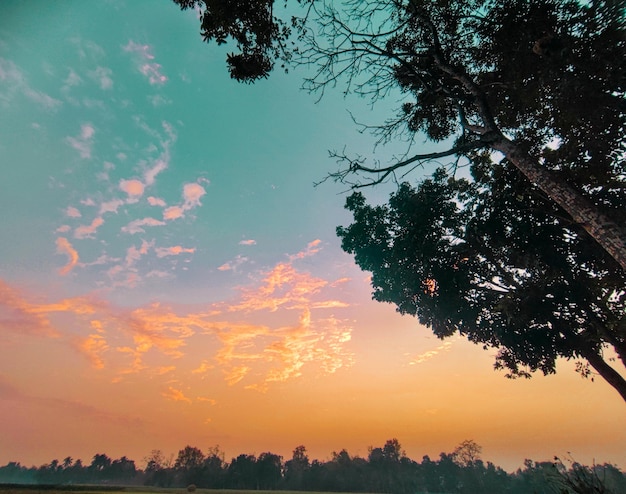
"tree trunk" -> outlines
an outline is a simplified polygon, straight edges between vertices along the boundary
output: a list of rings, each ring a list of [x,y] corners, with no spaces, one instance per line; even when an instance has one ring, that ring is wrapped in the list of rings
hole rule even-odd
[[[574,221],[585,229],[607,253],[613,257],[622,268],[626,272],[626,230],[618,225],[604,214],[584,196],[549,170],[544,169],[539,163],[520,150],[514,142],[504,137],[496,139],[491,145],[494,149],[501,152],[534,184],[545,193],[570,215]]]
[[[616,389],[626,402],[626,380],[614,369],[605,362],[600,354],[593,350],[584,350],[580,353],[598,373],[603,379]]]

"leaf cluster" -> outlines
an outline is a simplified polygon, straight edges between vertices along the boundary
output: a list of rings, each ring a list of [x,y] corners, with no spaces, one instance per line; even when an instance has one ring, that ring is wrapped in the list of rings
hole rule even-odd
[[[580,228],[563,220],[563,213],[505,161],[487,166],[489,155],[474,156],[473,180],[455,178],[441,169],[415,187],[404,182],[384,206],[369,206],[359,191],[347,198],[346,208],[354,214],[354,224],[336,229],[344,250],[355,255],[356,262],[363,269],[372,272],[373,299],[397,305],[398,312],[415,316],[442,339],[457,332],[478,344],[499,349],[495,367],[508,369],[510,376],[527,376],[534,371],[554,373],[556,358],[581,358],[590,352],[601,353],[608,344],[624,356],[626,337],[626,274],[612,269],[612,258],[599,252],[591,238],[581,233]]]

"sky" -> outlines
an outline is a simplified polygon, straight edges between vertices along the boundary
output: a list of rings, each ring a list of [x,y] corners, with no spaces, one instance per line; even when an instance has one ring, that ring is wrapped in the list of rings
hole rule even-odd
[[[396,437],[412,459],[451,451],[466,438],[483,446],[483,458],[513,472],[528,458],[538,461],[570,453],[579,463],[610,462],[626,469],[626,407],[617,393],[600,379],[586,380],[574,372],[574,362],[559,362],[557,375],[514,381],[493,370],[494,354],[456,337],[441,341],[415,319],[398,315],[392,307],[371,300],[369,278],[340,247],[334,228],[351,222],[344,208],[346,187],[330,182],[313,186],[336,166],[327,151],[342,150],[386,161],[405,147],[403,143],[374,148],[375,138],[359,133],[351,118],[374,124],[384,122],[397,100],[374,106],[331,90],[320,100],[300,89],[306,69],[279,72],[254,85],[241,85],[229,79],[224,60],[227,49],[202,43],[196,12],[182,12],[168,0],[121,0],[61,2],[2,0],[0,12],[0,465],[16,460],[29,467],[69,456],[88,462],[97,453],[142,461],[154,448],[173,455],[188,444],[204,451],[218,444],[227,457],[270,451],[289,459],[295,446],[305,445],[311,458],[326,459],[344,447],[352,455],[367,456],[368,450]],[[383,201],[390,189],[383,187],[365,192],[371,201]]]

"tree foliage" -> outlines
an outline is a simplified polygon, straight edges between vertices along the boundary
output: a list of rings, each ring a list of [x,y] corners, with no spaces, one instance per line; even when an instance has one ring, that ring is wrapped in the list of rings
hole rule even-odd
[[[172,0],[183,9],[197,9],[200,13],[202,38],[207,42],[215,41],[219,45],[227,43],[229,39],[235,42],[238,52],[229,53],[226,60],[231,77],[240,82],[251,83],[262,78],[267,78],[274,67],[276,61],[287,62],[291,57],[291,53],[289,41],[293,28],[301,29],[302,21],[294,17],[288,22],[274,14],[274,0]],[[298,3],[311,3],[311,0],[298,0]]]
[[[297,21],[301,44],[289,51],[287,23],[273,16],[273,1],[243,2],[227,0],[175,0],[182,8],[203,7],[202,28],[206,40],[235,39],[243,60],[254,59],[255,70],[239,69],[229,54],[232,77],[249,82],[268,74],[275,60],[293,57],[314,69],[304,86],[322,92],[337,85],[375,101],[399,90],[404,97],[397,115],[374,129],[382,141],[403,137],[423,136],[446,147],[438,151],[407,155],[388,164],[369,164],[365,159],[336,154],[340,168],[329,176],[358,189],[392,179],[400,183],[413,169],[446,158],[449,165],[418,185],[401,184],[386,206],[368,207],[362,194],[351,195],[346,205],[355,215],[355,224],[338,230],[345,250],[354,254],[360,267],[373,273],[374,299],[395,304],[400,312],[415,315],[442,338],[457,332],[484,346],[499,348],[495,367],[507,369],[510,376],[528,376],[536,370],[551,374],[559,357],[585,359],[579,367],[583,375],[592,375],[589,365],[626,399],[626,380],[610,361],[614,352],[623,371],[626,360],[626,274],[626,140],[626,1],[614,0],[348,0],[342,3],[301,1],[307,8],[305,20],[315,19],[315,28],[306,29],[303,20]]]

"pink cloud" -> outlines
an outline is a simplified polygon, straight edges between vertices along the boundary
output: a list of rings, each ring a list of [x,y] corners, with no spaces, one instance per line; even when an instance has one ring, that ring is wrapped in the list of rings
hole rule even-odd
[[[157,257],[161,258],[167,256],[172,256],[179,255],[185,253],[193,253],[197,250],[194,248],[184,248],[181,246],[171,246],[173,247],[161,248],[157,248],[155,249]]]
[[[156,176],[168,167],[168,163],[165,159],[161,158],[156,160],[155,164],[144,172],[144,178],[146,185],[152,185],[155,181]],[[166,157],[169,159],[169,156]]]
[[[321,240],[317,239],[310,242],[307,245],[306,249],[291,256],[290,255],[290,260],[300,259],[311,256],[316,254],[322,249],[318,247],[321,243]]]
[[[138,198],[142,196],[144,192],[144,185],[141,181],[134,179],[130,180],[121,180],[118,187],[128,195],[128,202],[137,202]]]
[[[70,206],[65,210],[66,217],[67,216],[73,218],[79,218],[82,216],[80,212],[77,208]]]
[[[248,246],[256,245],[256,240],[250,239],[246,240],[243,240],[239,242],[239,245],[243,245]]]
[[[161,65],[153,61],[155,57],[152,55],[150,46],[138,44],[131,40],[123,47],[124,51],[136,54],[138,65],[137,67],[140,72],[147,77],[151,85],[162,85],[167,81],[167,77],[161,73]]]
[[[184,202],[183,209],[187,210],[201,205],[200,200],[202,196],[206,194],[206,190],[202,186],[197,183],[189,183],[184,185],[183,192]]]
[[[148,216],[147,218],[139,219],[132,221],[127,225],[120,230],[123,232],[132,234],[144,232],[143,226],[160,226],[165,225],[165,222],[157,220]]]
[[[108,212],[117,213],[119,207],[124,204],[124,201],[117,199],[101,203],[99,211],[100,216],[101,215]]]
[[[163,199],[154,197],[150,195],[147,199],[149,204],[152,206],[156,206],[165,207],[166,205],[165,201]]]
[[[104,222],[103,217],[96,217],[90,225],[82,225],[78,227],[74,230],[74,237],[80,239],[88,237],[91,237]]]
[[[241,265],[248,261],[248,258],[240,255],[239,255],[233,260],[223,264],[217,268],[220,271],[226,271],[235,270]]]
[[[172,206],[164,210],[163,214],[163,218],[166,220],[171,220],[179,218],[183,216],[183,210],[181,207],[177,206]]]
[[[79,259],[78,253],[67,239],[63,237],[58,237],[56,241],[57,253],[64,254],[68,256],[68,262],[66,265],[59,269],[59,274],[63,275],[67,275],[74,267],[78,263]]]

